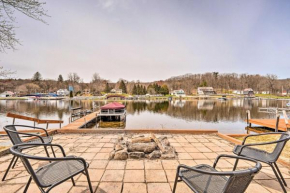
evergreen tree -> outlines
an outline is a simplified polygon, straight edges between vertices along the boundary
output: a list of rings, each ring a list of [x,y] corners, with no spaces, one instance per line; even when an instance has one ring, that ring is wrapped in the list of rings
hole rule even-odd
[[[144,95],[147,94],[146,87],[144,85],[143,89],[143,93]]]
[[[133,91],[132,89],[132,94],[135,95],[137,94],[137,88],[135,84],[134,83]]]
[[[32,80],[35,81],[40,81],[42,78],[41,74],[38,72],[37,72],[33,75]]]
[[[121,80],[119,87],[120,90],[121,88],[123,93],[127,93],[127,89],[125,84],[123,80]]]
[[[140,85],[138,83],[137,88],[137,95],[138,95],[142,94],[140,92]]]
[[[63,82],[63,78],[61,74],[58,76],[58,82]]]
[[[109,93],[110,91],[109,83],[107,81],[104,92]]]

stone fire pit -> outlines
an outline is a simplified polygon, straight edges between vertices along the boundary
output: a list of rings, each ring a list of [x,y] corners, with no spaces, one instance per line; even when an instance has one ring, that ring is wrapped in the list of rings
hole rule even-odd
[[[174,147],[170,146],[170,143],[165,135],[158,138],[153,134],[149,134],[147,135],[128,135],[124,136],[120,135],[118,138],[117,142],[115,143],[114,150],[110,153],[110,157],[109,159],[119,160],[134,159],[141,159],[145,158],[150,159],[175,159],[177,156]]]

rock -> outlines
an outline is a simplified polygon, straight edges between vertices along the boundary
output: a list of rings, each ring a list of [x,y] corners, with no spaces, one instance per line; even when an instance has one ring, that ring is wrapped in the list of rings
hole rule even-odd
[[[137,138],[146,137],[143,135],[136,135],[132,136],[132,139]]]
[[[117,152],[115,152],[114,159],[117,160],[126,160],[128,157],[128,151],[127,153],[126,149],[122,150],[121,150]]]
[[[133,138],[131,142],[134,143],[147,143],[152,142],[152,139],[149,137],[136,137],[138,138]]]
[[[128,146],[128,152],[140,152],[149,153],[153,152],[156,148],[156,144],[153,142],[149,142],[151,143],[129,143]]]
[[[175,159],[175,154],[169,153],[171,154],[162,154],[161,157],[163,159]]]
[[[132,159],[139,159],[144,157],[145,156],[144,152],[130,152],[129,154],[129,158]]]
[[[114,159],[115,153],[114,149],[113,151],[110,152],[109,156],[109,160],[110,160]]]
[[[170,146],[170,142],[168,141],[167,137],[163,136],[165,137],[159,137],[159,139],[161,143],[163,146],[163,147],[168,146]]]
[[[176,152],[174,147],[170,146],[166,146],[165,149],[164,155],[165,154],[175,154]]]
[[[115,151],[119,151],[124,149],[124,147],[120,144],[119,143],[115,145]]]
[[[158,150],[156,150],[154,151],[147,156],[147,158],[152,159],[156,159],[161,157],[161,152]]]
[[[123,140],[123,136],[118,136],[118,140],[119,142]]]

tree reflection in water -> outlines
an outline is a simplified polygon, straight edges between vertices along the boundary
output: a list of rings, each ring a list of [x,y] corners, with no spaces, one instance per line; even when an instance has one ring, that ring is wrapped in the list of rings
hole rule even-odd
[[[170,120],[170,118],[176,118],[181,120],[179,121],[197,122],[212,123],[218,123],[222,122],[227,123],[242,122],[246,117],[246,110],[250,110],[252,118],[274,118],[274,114],[267,114],[258,112],[259,107],[285,107],[287,101],[275,100],[257,100],[235,99],[225,101],[213,100],[204,100],[184,101],[180,100],[168,101],[124,101],[123,103],[126,105],[127,115],[131,115],[129,122],[139,121],[136,116],[139,116],[140,128],[145,128],[140,120],[146,119],[147,113],[151,113],[161,115],[166,115],[163,121]],[[94,101],[89,100],[79,101],[49,101],[43,100],[35,101],[13,100],[0,100],[0,123],[1,129],[5,124],[9,124],[11,120],[5,117],[6,113],[9,112],[34,117],[41,119],[56,119],[64,120],[64,124],[68,124],[68,119],[70,115],[70,108],[82,106],[85,109],[91,109],[94,107],[99,108],[106,103],[103,101]],[[150,124],[155,125],[154,121],[160,121],[149,119],[146,124]]]

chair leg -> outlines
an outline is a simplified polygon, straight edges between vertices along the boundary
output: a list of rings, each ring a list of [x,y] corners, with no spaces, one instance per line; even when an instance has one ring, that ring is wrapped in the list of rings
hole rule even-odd
[[[33,177],[30,177],[27,183],[23,192],[24,193],[26,193],[30,185],[32,178]]]
[[[51,145],[51,149],[54,157],[56,158],[56,157],[53,147]]]
[[[12,167],[13,170],[17,162],[19,157],[17,157]]]
[[[286,187],[287,187],[287,184],[283,176],[282,175],[282,174],[279,169],[277,164],[276,163],[275,161],[274,164],[277,170],[279,175],[283,182]]]
[[[50,157],[46,146],[44,146],[45,151],[47,155],[47,157]]]
[[[93,193],[93,189],[91,183],[89,175],[87,168],[85,171],[87,179],[89,186],[90,192]]]
[[[287,193],[287,192],[283,184],[283,183],[280,178],[276,170],[272,164],[269,164],[271,167],[274,173],[280,184],[280,185],[285,193]]]
[[[2,181],[4,181],[8,173],[8,172],[10,169],[12,165],[13,164],[16,157],[17,156],[13,156],[13,157],[4,175],[2,179]]]
[[[239,161],[239,159],[236,159],[233,169],[233,171],[235,171]]]
[[[74,177],[71,178],[73,186],[75,186],[75,182],[73,178]]]
[[[178,170],[177,172],[174,184],[173,191],[171,192],[175,193],[177,185],[179,175],[177,174],[179,174]]]

